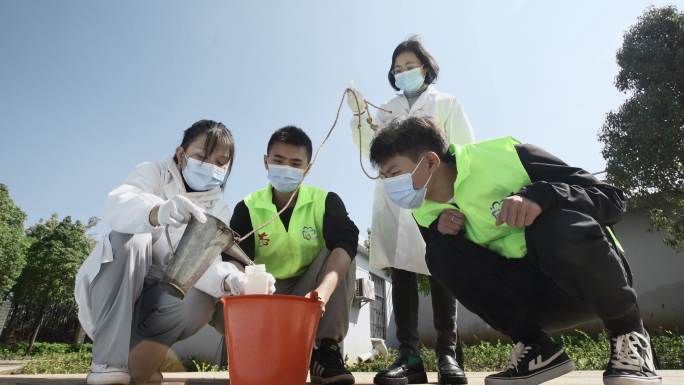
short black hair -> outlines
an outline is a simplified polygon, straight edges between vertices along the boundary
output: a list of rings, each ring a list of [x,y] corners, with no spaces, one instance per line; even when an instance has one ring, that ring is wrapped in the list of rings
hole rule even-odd
[[[228,176],[231,172],[235,157],[235,142],[231,132],[223,123],[216,121],[207,119],[203,119],[196,122],[184,131],[183,137],[180,146],[186,150],[195,139],[206,133],[206,138],[203,146],[205,158],[209,157],[219,144],[228,146],[230,157]],[[174,161],[178,161],[174,155]]]
[[[309,137],[301,128],[289,125],[291,126],[286,126],[279,129],[274,132],[268,142],[267,149],[267,154],[269,154],[272,147],[275,143],[282,143],[297,146],[305,147],[309,162],[312,156],[312,143]]]
[[[438,154],[443,161],[451,161],[452,157],[448,153],[448,148],[446,139],[442,130],[434,120],[428,117],[410,117],[403,120],[397,120],[393,121],[386,127],[380,130],[371,143],[370,150],[370,158],[371,162],[376,168],[380,168],[384,162],[397,155],[409,157],[417,163],[422,154],[428,151],[432,151]]]
[[[392,59],[388,73],[388,80],[393,89],[398,91],[400,90],[396,85],[396,79],[393,71],[396,58],[401,53],[409,51],[414,53],[420,61],[422,66],[426,70],[426,74],[424,84],[431,84],[435,82],[438,76],[439,70],[439,66],[434,58],[425,48],[422,44],[419,37],[414,35],[399,44],[395,49],[392,55]]]

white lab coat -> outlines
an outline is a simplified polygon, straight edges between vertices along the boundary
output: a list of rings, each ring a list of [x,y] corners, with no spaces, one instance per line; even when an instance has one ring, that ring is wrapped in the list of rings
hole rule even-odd
[[[392,267],[423,274],[429,274],[425,260],[425,244],[410,210],[402,209],[392,202],[385,193],[382,182],[378,181],[376,185],[373,204],[370,246],[370,267],[376,269]],[[410,117],[429,116],[436,120],[444,129],[449,143],[462,144],[473,142],[474,136],[469,121],[457,98],[451,95],[440,92],[431,84],[415,102],[412,108],[402,92],[380,107],[391,112],[379,110],[373,121],[378,130],[388,125],[392,120]],[[360,147],[363,155],[368,157],[371,141],[376,133],[367,122],[368,111],[360,117],[361,123],[360,133],[358,127],[359,117],[354,117],[351,122],[352,136],[356,145]]]
[[[103,220],[114,231],[129,234],[151,233],[153,244],[153,259],[152,266],[147,274],[161,278],[170,260],[170,252],[162,227],[154,227],[149,222],[149,213],[155,205],[160,204],[176,195],[182,194],[209,213],[228,224],[231,210],[222,198],[223,193],[219,187],[205,192],[187,193],[181,175],[173,159],[142,163],[135,168],[122,184],[108,194],[104,209]],[[75,291],[75,298],[79,308],[79,321],[88,335],[93,336],[94,326],[88,302],[89,287],[96,277],[102,264],[113,261],[113,251],[107,233],[83,263],[76,276]],[[216,261],[200,279],[194,287],[216,298],[230,294],[223,290],[223,280],[232,269],[218,255]],[[177,228],[169,227],[170,242],[176,247],[185,229],[184,225]]]

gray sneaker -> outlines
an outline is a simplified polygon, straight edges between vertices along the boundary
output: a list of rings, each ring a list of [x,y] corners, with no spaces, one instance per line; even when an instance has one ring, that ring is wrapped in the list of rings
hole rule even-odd
[[[610,337],[611,351],[611,357],[606,370],[603,375],[603,381],[605,385],[640,385],[644,384],[653,385],[658,385],[662,383],[662,378],[656,374],[650,338],[647,333],[630,332],[626,334]]]

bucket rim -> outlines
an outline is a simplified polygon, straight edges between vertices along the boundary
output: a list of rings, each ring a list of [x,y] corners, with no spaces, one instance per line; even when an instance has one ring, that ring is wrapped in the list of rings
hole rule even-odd
[[[302,296],[295,295],[275,294],[271,295],[263,294],[243,294],[245,295],[229,296],[222,296],[221,301],[225,304],[229,302],[234,302],[248,300],[270,299],[274,299],[291,301],[295,301],[309,303],[318,303],[319,301],[315,298],[309,298]]]

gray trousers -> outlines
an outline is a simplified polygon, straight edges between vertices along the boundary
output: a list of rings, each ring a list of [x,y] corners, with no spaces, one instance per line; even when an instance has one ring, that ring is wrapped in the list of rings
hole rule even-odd
[[[316,341],[317,345],[322,339],[331,339],[338,343],[344,340],[349,326],[349,314],[355,291],[355,277],[356,267],[355,260],[352,260],[346,275],[326,304],[326,310],[322,317],[318,327]],[[327,249],[323,249],[303,275],[286,279],[276,280],[276,294],[294,295],[302,296],[314,290],[321,282],[330,253]],[[217,331],[223,334],[223,311],[216,311],[212,323]],[[222,305],[219,303],[219,310]]]
[[[109,236],[113,251],[114,261],[102,265],[100,270],[90,289],[91,304],[95,327],[93,346],[93,363],[124,368],[128,367],[129,357],[142,341],[151,341],[162,347],[153,352],[146,350],[144,359],[151,364],[162,362],[169,347],[174,343],[191,336],[208,323],[214,313],[216,300],[212,297],[194,288],[182,300],[170,295],[158,284],[158,280],[146,278],[152,263],[152,238],[150,234],[126,234],[111,232]]]
[[[356,267],[355,260],[352,260],[345,278],[341,281],[326,305],[326,309],[319,323],[316,340],[317,343],[324,339],[331,339],[338,343],[343,341],[347,333],[349,325],[349,314],[355,291],[355,277]],[[276,281],[276,294],[304,295],[313,290],[319,285],[323,278],[330,251],[324,248],[302,276],[279,280]]]

